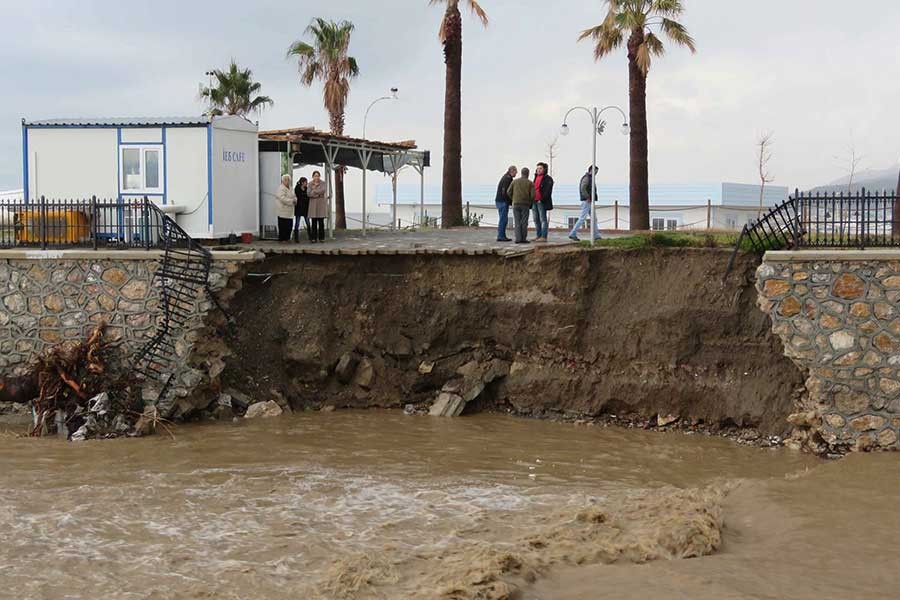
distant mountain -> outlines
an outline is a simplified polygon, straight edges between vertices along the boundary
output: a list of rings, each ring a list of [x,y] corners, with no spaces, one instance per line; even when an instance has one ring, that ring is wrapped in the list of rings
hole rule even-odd
[[[900,167],[895,166],[884,169],[866,169],[859,172],[854,175],[852,188],[849,189],[850,193],[855,193],[864,188],[871,192],[886,190],[893,192],[897,186]],[[833,193],[847,193],[849,177],[845,176],[839,179],[824,185],[812,188],[811,192]]]

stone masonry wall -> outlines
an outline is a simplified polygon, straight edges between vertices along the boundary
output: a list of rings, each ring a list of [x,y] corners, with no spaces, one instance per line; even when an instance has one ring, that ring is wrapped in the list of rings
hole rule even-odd
[[[801,420],[819,433],[831,447],[867,450],[878,447],[897,449],[900,424],[900,253],[892,260],[861,259],[862,252],[847,253],[848,260],[829,252],[830,258],[817,258],[813,255],[797,252],[783,258],[767,256],[756,273],[760,308],[771,316],[774,331],[783,340],[786,356],[808,373],[806,406],[799,407],[808,415]]]
[[[152,334],[161,316],[158,281],[154,279],[158,257],[155,253],[142,258],[117,259],[115,252],[101,252],[94,258],[63,258],[65,253],[49,254],[33,258],[0,258],[0,378],[21,376],[35,357],[56,345],[86,338],[99,322],[106,322],[105,339],[115,343],[114,363],[125,368]],[[191,390],[225,367],[223,357],[206,356],[200,361],[191,358],[196,345],[203,344],[207,316],[213,308],[212,301],[204,294],[196,299],[186,326],[173,334],[176,354],[183,359],[174,388],[177,397],[186,398]],[[239,272],[244,261],[214,260],[210,276],[211,289],[226,302],[240,284]]]

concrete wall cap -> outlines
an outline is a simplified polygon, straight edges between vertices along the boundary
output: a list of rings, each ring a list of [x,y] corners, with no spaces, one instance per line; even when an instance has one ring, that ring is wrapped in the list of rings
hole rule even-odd
[[[900,260],[900,249],[889,249],[880,248],[864,250],[808,250],[766,251],[763,262],[797,262],[820,261],[895,261]]]
[[[9,249],[0,251],[0,260],[157,260],[163,256],[163,250],[102,250],[80,249],[50,249],[46,250],[34,249]],[[265,259],[264,253],[254,250],[226,251],[214,249],[211,253],[214,261],[254,262]]]

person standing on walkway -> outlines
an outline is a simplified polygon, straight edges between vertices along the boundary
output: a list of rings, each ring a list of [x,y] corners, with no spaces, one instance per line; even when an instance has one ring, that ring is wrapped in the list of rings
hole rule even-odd
[[[306,228],[310,241],[312,241],[312,234],[310,226],[310,221],[308,217],[309,205],[309,197],[307,192],[308,182],[307,178],[301,177],[294,189],[296,200],[296,204],[294,214],[295,218],[294,225],[294,239],[298,244],[300,240],[301,219],[305,222]]]
[[[533,183],[529,178],[529,168],[523,167],[520,178],[514,180],[510,185],[507,191],[511,199],[513,209],[515,233],[515,243],[528,243],[527,238],[529,213],[534,202],[535,190]]]
[[[549,231],[549,222],[548,211],[553,210],[552,197],[552,192],[554,181],[547,171],[548,169],[546,163],[539,162],[536,168],[536,176],[534,181],[535,195],[535,201],[533,207],[533,213],[536,229],[536,242],[546,242]]]
[[[321,179],[321,173],[315,170],[312,175],[312,179],[308,185],[307,189],[307,193],[309,197],[309,209],[308,214],[312,223],[311,242],[325,242],[325,228],[324,223],[327,216],[326,185],[325,181]]]
[[[580,180],[579,189],[581,204],[581,213],[579,218],[574,225],[568,237],[575,241],[580,241],[577,235],[578,230],[582,227],[590,215],[592,206],[591,200],[593,188],[593,202],[596,203],[597,199],[596,189],[594,187],[593,181],[599,169],[596,167],[589,167],[587,171]],[[592,223],[593,239],[598,241],[599,237],[596,223]]]
[[[506,231],[508,224],[508,215],[511,202],[508,190],[514,179],[518,171],[516,166],[510,166],[502,177],[498,185],[495,200],[495,204],[498,211],[498,217],[497,242],[507,242],[512,240],[506,236]]]
[[[282,176],[280,187],[276,193],[276,210],[278,221],[278,235],[279,242],[288,242],[290,239],[294,216],[294,211],[296,203],[296,199],[290,187],[291,176],[286,174]]]

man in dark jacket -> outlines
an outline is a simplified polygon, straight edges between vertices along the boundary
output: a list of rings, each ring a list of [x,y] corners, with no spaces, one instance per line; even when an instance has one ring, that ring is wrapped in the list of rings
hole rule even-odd
[[[587,219],[591,214],[591,210],[592,206],[591,201],[592,189],[593,187],[593,201],[597,202],[597,196],[593,181],[598,170],[598,167],[589,167],[587,172],[583,175],[580,181],[579,188],[581,204],[581,214],[571,231],[568,237],[574,241],[578,241],[577,232],[584,224]],[[592,223],[593,235],[595,240],[599,239],[596,223]]]
[[[532,209],[536,228],[536,242],[546,242],[549,229],[549,220],[547,212],[553,209],[552,198],[552,191],[554,182],[548,171],[547,163],[539,162],[536,168],[536,176],[534,181],[535,191],[535,202]]]
[[[495,204],[498,211],[499,220],[498,224],[497,237],[497,242],[505,242],[512,241],[507,237],[506,232],[508,221],[508,214],[511,202],[508,190],[518,171],[515,166],[510,166],[499,182],[495,199]]]

